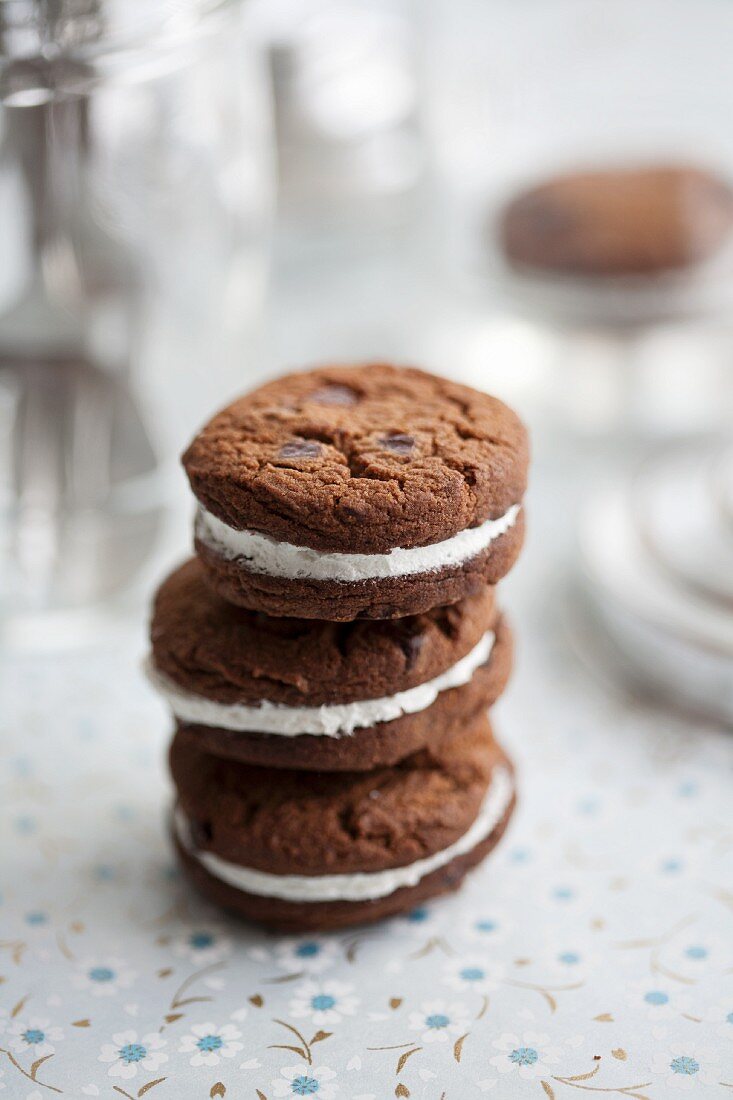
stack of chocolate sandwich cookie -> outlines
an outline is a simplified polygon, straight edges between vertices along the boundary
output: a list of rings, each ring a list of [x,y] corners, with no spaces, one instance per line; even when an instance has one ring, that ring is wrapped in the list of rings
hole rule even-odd
[[[418,371],[371,364],[354,367],[326,367],[271,382],[223,410],[197,436],[182,459],[198,504],[195,557],[169,576],[156,595],[152,624],[151,680],[171,706],[177,727],[169,758],[178,800],[173,817],[174,839],[185,869],[203,893],[228,909],[283,930],[327,929],[378,919],[453,888],[496,845],[510,817],[515,801],[512,765],[494,739],[486,712],[506,686],[512,659],[512,635],[495,601],[495,584],[512,566],[521,548],[528,453],[525,431],[513,412],[495,398]]]

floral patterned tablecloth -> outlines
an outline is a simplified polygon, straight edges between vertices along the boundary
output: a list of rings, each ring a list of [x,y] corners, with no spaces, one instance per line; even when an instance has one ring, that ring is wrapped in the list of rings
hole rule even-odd
[[[613,698],[594,683],[562,644],[555,614],[519,599],[515,618],[522,643],[518,673],[496,721],[518,764],[522,801],[504,843],[459,895],[417,909],[385,924],[330,936],[276,937],[227,920],[195,896],[176,872],[166,834],[165,811],[170,797],[163,760],[169,720],[138,672],[143,640],[132,635],[109,651],[5,662],[3,683],[0,926],[0,1089],[13,1100],[51,1100],[52,1096],[184,1100],[315,1097],[319,1100],[389,1100],[390,1096],[453,1100],[484,1096],[568,1100],[601,1095],[660,1099],[686,1092],[702,1097],[733,1096],[733,830],[730,777],[733,746],[727,735]]]

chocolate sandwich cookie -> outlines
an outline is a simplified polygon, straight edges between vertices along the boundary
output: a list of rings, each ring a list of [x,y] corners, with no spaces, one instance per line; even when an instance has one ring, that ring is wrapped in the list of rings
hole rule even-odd
[[[370,363],[354,367],[326,367],[281,378],[254,391],[223,410],[198,434],[182,458],[198,505],[195,544],[212,586],[229,601],[270,615],[342,621],[406,616],[461,599],[500,579],[509,570],[520,550],[523,534],[522,502],[528,463],[527,433],[514,413],[498,399],[417,370]]]
[[[400,620],[335,622],[273,618],[229,604],[206,585],[202,563],[193,558],[168,577],[156,596],[151,627],[150,678],[173,709],[181,738],[203,750],[254,764],[300,769],[359,770],[396,762],[423,747],[437,745],[452,738],[455,727],[491,705],[503,690],[511,670],[512,644],[510,630],[496,610],[493,589],[488,587],[459,603]]]
[[[520,267],[579,276],[648,275],[687,267],[711,256],[730,233],[733,222],[733,190],[727,182],[693,166],[664,166],[586,171],[556,177],[518,195],[507,207],[499,223],[502,249],[509,262]]]
[[[260,768],[207,755],[179,734],[171,746],[170,763],[178,798],[172,821],[176,843],[187,872],[205,896],[244,917],[292,931],[335,928],[377,919],[412,907],[416,902],[456,888],[470,868],[477,864],[498,841],[511,815],[515,797],[511,765],[493,739],[485,715],[476,716],[444,751],[424,750],[393,766],[366,772],[329,773]]]

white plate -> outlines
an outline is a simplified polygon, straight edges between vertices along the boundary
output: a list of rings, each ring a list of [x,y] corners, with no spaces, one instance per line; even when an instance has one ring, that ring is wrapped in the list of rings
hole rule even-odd
[[[710,593],[688,583],[677,570],[660,561],[658,553],[650,553],[648,539],[638,523],[638,497],[632,483],[622,483],[599,492],[584,514],[580,531],[580,552],[584,584],[597,616],[625,660],[628,672],[637,680],[662,692],[669,701],[683,703],[733,724],[733,610],[727,600],[712,598]],[[686,514],[681,498],[679,526],[674,531],[675,540],[682,541],[688,536]]]

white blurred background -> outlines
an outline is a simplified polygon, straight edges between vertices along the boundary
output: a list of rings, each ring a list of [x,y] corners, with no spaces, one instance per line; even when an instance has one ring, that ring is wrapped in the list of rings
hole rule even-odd
[[[222,3],[211,0],[0,0],[0,605],[3,647],[13,653],[113,643],[119,631],[141,629],[154,580],[189,546],[190,506],[177,457],[198,425],[233,395],[280,371],[326,360],[384,358],[421,365],[496,393],[516,406],[532,429],[535,451],[528,551],[515,580],[519,608],[543,607],[569,653],[608,683],[651,694],[659,703],[733,721],[733,250],[727,235],[733,221],[733,84],[730,79],[733,9],[717,0],[526,0],[254,0]],[[501,242],[506,205],[536,186],[571,179],[570,205],[530,226],[534,246],[560,214],[593,238],[595,272],[558,265],[551,252],[533,270]],[[619,209],[618,173],[672,167],[683,183],[641,202],[632,182]],[[675,254],[675,264],[608,269],[608,242],[628,252],[653,222],[656,255]],[[595,170],[592,194],[577,199],[572,176]]]

